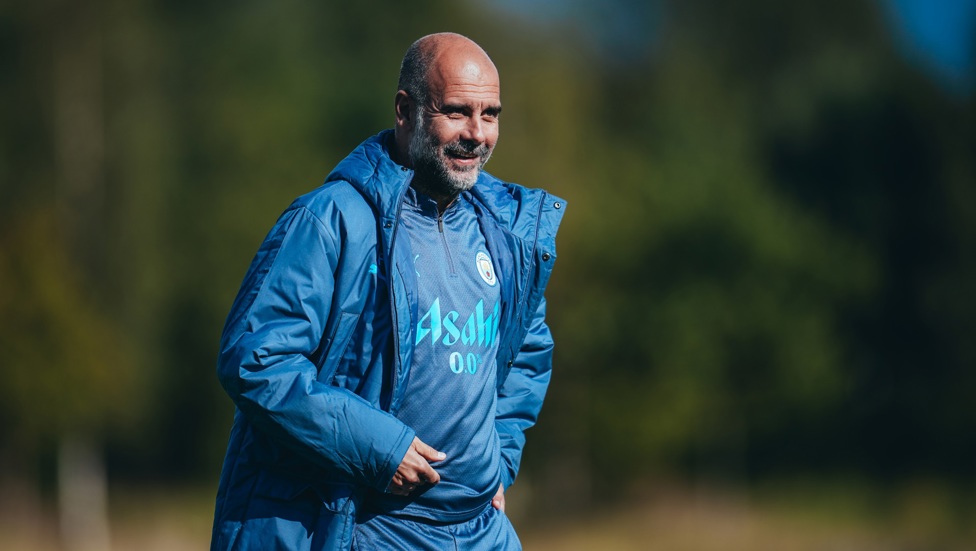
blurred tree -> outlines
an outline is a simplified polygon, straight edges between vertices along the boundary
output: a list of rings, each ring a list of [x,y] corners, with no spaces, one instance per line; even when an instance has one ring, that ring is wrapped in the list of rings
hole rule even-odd
[[[972,229],[944,222],[965,219],[958,197],[972,176],[972,105],[959,105],[896,57],[874,3],[752,2],[731,7],[712,0],[662,4],[663,22],[646,21],[647,28],[662,28],[663,34],[619,54],[628,64],[607,63],[582,43],[560,42],[559,52],[536,54],[516,78],[533,83],[524,113],[506,107],[506,116],[532,118],[514,150],[532,152],[532,164],[514,169],[568,196],[571,212],[560,242],[563,253],[550,293],[551,322],[557,337],[557,374],[539,438],[555,445],[559,453],[527,456],[532,472],[552,472],[546,491],[554,507],[576,507],[586,472],[599,476],[592,486],[608,496],[640,477],[666,475],[678,468],[698,477],[743,478],[777,473],[857,470],[887,479],[922,474],[962,475],[972,450],[973,415],[960,413],[961,400],[941,401],[938,396],[976,391],[965,371],[966,360],[946,342],[972,328],[972,318],[949,306],[949,295],[972,305],[972,283],[963,283],[971,254],[955,243],[972,240]],[[568,478],[574,480],[571,491],[554,490]],[[549,469],[563,461],[574,467]]]
[[[21,8],[21,19],[10,21],[4,29],[18,46],[3,78],[24,82],[37,99],[17,107],[28,114],[8,112],[3,117],[25,125],[26,144],[16,132],[6,133],[3,150],[10,181],[21,187],[5,193],[11,200],[3,210],[5,222],[0,238],[0,267],[2,318],[0,346],[5,352],[5,382],[0,395],[0,412],[16,421],[0,429],[0,454],[5,479],[34,474],[34,461],[49,448],[57,449],[61,535],[66,549],[105,549],[109,545],[106,502],[107,485],[101,445],[107,433],[122,426],[138,401],[137,377],[128,343],[113,315],[113,300],[109,300],[112,277],[103,270],[111,253],[105,234],[111,211],[106,183],[103,42],[102,21],[96,5],[44,2]],[[4,86],[3,93],[17,98],[17,88]]]
[[[918,472],[965,477],[976,449],[968,396],[976,390],[970,334],[976,323],[973,98],[951,98],[897,58],[875,2],[724,2],[706,0],[550,5],[545,28],[483,2],[424,1],[405,7],[388,0],[334,6],[287,0],[278,4],[101,0],[83,4],[47,0],[0,4],[0,319],[5,381],[0,390],[0,442],[3,460],[29,471],[60,436],[81,433],[106,442],[111,476],[132,481],[215,480],[233,408],[216,383],[212,368],[223,318],[262,235],[292,198],[313,188],[357,142],[391,124],[390,109],[400,56],[412,40],[429,32],[457,29],[483,44],[501,68],[504,108],[502,141],[488,169],[500,177],[547,188],[571,202],[559,242],[560,260],[549,291],[550,321],[558,342],[554,381],[539,429],[532,432],[521,479],[552,510],[585,506],[589,497],[672,474],[740,479],[785,472],[858,470],[893,479]]]

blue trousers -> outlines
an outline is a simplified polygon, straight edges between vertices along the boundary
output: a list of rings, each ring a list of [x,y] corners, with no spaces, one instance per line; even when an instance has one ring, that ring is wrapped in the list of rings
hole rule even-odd
[[[489,505],[480,515],[468,521],[455,524],[426,523],[418,520],[412,520],[382,515],[374,516],[356,525],[353,536],[352,551],[426,550],[437,551],[521,551],[522,547],[513,527],[506,515]]]

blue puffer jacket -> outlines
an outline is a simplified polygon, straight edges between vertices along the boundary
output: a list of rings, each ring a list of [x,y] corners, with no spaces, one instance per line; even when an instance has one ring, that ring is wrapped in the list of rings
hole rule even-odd
[[[222,336],[218,364],[219,380],[237,407],[218,492],[212,546],[214,550],[349,549],[359,496],[368,488],[385,491],[415,434],[395,417],[410,368],[418,312],[416,279],[408,239],[396,239],[399,209],[413,172],[392,162],[387,149],[393,132],[385,131],[365,141],[337,166],[320,188],[296,200],[280,217],[254,258],[233,305]],[[483,172],[471,193],[502,287],[502,308],[499,337],[496,426],[501,443],[504,487],[511,485],[518,471],[525,430],[535,423],[550,378],[553,343],[544,319],[544,292],[555,258],[555,236],[565,202],[545,192],[505,183]]]

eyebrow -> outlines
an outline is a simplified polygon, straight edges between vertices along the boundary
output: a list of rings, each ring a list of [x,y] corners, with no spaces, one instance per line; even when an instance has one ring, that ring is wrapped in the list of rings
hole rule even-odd
[[[442,106],[440,110],[445,113],[463,113],[469,111],[469,105],[449,103]],[[494,105],[484,109],[483,113],[495,117],[499,116],[502,110],[502,105]]]

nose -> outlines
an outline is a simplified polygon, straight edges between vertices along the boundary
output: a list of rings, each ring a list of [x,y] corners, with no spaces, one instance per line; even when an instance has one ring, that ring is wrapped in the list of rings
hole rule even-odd
[[[478,146],[484,143],[486,139],[482,121],[480,117],[476,116],[468,117],[468,121],[462,134],[461,138],[467,141],[476,143]]]

